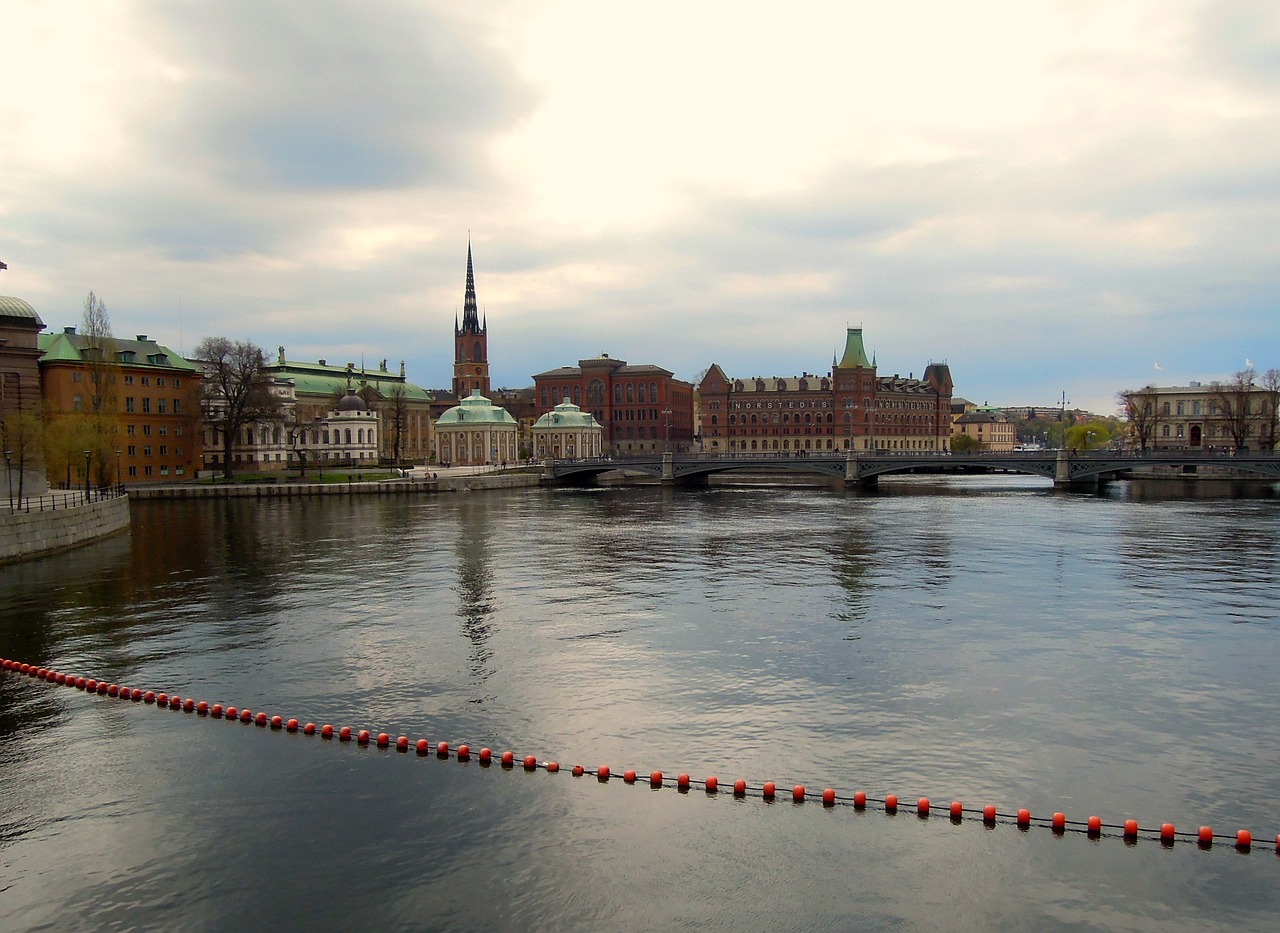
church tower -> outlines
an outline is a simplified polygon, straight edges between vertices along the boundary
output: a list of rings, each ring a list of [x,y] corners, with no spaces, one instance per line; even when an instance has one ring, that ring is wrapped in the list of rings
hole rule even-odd
[[[460,327],[455,316],[455,357],[453,382],[452,386],[454,397],[460,400],[477,391],[486,396],[490,394],[490,383],[487,350],[487,319],[482,323],[479,316],[475,289],[471,245],[468,241],[466,278],[463,315]]]

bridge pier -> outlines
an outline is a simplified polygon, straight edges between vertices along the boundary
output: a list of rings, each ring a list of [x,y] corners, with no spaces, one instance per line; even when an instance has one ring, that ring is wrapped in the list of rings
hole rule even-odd
[[[674,454],[671,450],[663,451],[661,470],[661,482],[664,484],[671,484],[675,482],[674,471]]]
[[[1095,474],[1083,480],[1073,480],[1070,473],[1071,451],[1065,448],[1061,448],[1057,452],[1055,465],[1054,482],[1055,489],[1079,489],[1096,488],[1099,484],[1099,477]]]

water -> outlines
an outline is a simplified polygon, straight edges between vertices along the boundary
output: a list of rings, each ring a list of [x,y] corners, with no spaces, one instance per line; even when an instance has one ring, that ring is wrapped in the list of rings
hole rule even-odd
[[[205,503],[135,503],[132,535],[2,572],[0,655],[142,687],[324,723],[517,751],[562,763],[560,775],[421,758],[95,697],[10,674],[0,676],[0,919],[3,929],[713,929],[1273,929],[1280,878],[1280,722],[1276,721],[1280,502],[1273,496],[1199,499],[1118,489],[1099,496],[1057,495],[1033,478],[887,480],[873,496],[826,488],[530,490],[424,498]],[[706,776],[902,797],[1086,817],[1255,831],[1254,851],[1102,838],[899,813],[745,798],[570,777],[573,764]]]

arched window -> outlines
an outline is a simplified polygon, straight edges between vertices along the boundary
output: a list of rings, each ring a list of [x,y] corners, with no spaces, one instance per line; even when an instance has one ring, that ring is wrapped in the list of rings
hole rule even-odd
[[[1193,416],[1201,416],[1201,402],[1197,400],[1192,402],[1192,412]]]
[[[644,383],[640,383],[638,387],[638,402],[643,404],[648,402],[647,395],[646,386]]]
[[[363,445],[364,441],[364,429],[358,429],[357,434],[357,443]]]
[[[589,407],[597,411],[603,408],[605,399],[605,387],[603,381],[597,379],[593,379],[588,383],[587,390],[587,403]]]
[[[573,388],[573,403],[580,406],[582,399],[581,385],[575,385]]]
[[[711,423],[713,426],[718,424],[718,416],[712,414],[711,419]]]
[[[1166,424],[1162,426],[1162,436],[1166,438],[1170,436],[1170,426]],[[1167,408],[1168,403],[1165,403]]]
[[[1162,414],[1166,416],[1170,415],[1170,403],[1167,401],[1162,404]]]
[[[651,382],[649,387],[650,389],[650,398],[652,402],[656,403],[658,400],[658,395],[657,386],[656,382]]]
[[[348,428],[344,430],[345,444],[349,445],[352,443],[351,430]]]
[[[633,404],[635,400],[634,384],[626,384],[626,404]]]
[[[475,341],[473,348],[473,362],[479,362],[483,361],[483,353],[481,341]]]
[[[540,402],[543,407],[547,407],[549,394],[547,385],[540,388]]]
[[[614,401],[615,405],[622,405],[622,386],[618,383],[614,388]]]

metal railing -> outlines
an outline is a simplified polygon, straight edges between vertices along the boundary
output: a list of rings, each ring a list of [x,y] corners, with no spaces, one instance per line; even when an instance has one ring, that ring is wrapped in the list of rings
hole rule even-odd
[[[61,490],[36,496],[12,497],[6,500],[0,498],[0,509],[7,503],[9,513],[27,513],[66,510],[101,501],[126,496],[127,492],[123,484],[104,487],[90,488],[87,492],[83,489]]]

